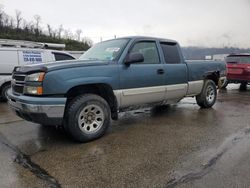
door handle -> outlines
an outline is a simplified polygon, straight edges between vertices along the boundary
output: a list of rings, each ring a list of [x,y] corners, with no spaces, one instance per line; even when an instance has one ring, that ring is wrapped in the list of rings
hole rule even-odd
[[[157,72],[157,74],[164,74],[165,71],[162,69],[158,69]]]

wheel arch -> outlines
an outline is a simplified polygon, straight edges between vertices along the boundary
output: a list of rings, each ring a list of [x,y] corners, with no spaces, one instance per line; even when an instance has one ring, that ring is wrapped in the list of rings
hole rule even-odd
[[[0,95],[1,97],[2,89],[7,85],[11,85],[11,81],[7,81],[3,83],[0,87]]]
[[[217,87],[219,83],[220,73],[219,71],[213,71],[215,72],[210,72],[206,73],[205,77],[204,75],[204,80],[208,80],[207,79],[214,81],[214,82],[216,85]]]
[[[110,85],[103,83],[98,83],[96,84],[87,84],[75,86],[71,88],[66,92],[65,96],[67,99],[66,107],[68,106],[71,101],[71,100],[80,95],[85,94],[95,94],[100,96],[104,99],[106,100],[109,105],[111,112],[111,116],[113,120],[119,119],[118,118],[118,105],[117,100],[114,94],[113,89]]]

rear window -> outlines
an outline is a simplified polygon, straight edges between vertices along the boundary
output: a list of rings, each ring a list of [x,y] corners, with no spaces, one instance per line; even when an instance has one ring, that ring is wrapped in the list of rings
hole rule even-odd
[[[239,56],[229,56],[226,58],[226,62],[229,63],[249,63],[250,65],[250,56],[248,55],[245,56],[243,55]]]
[[[177,43],[169,42],[162,42],[160,43],[164,54],[165,62],[168,64],[177,64],[181,63],[181,61],[178,49]]]
[[[67,60],[71,60],[76,59],[71,56],[66,54],[58,53],[54,53],[55,57],[55,60],[58,61]]]

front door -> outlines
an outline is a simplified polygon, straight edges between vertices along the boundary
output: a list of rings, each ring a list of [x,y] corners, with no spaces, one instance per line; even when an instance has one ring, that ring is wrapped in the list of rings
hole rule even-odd
[[[137,105],[149,103],[159,102],[164,100],[165,93],[164,80],[164,75],[163,66],[160,61],[159,55],[156,43],[155,41],[137,41],[129,51],[129,53],[140,53],[144,56],[144,61],[142,62],[130,64],[130,67],[123,64],[119,66],[120,76],[120,107],[127,107],[133,105]]]

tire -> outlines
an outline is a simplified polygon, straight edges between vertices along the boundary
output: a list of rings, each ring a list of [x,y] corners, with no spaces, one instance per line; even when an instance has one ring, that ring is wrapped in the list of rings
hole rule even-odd
[[[79,142],[86,142],[102,137],[108,129],[110,125],[111,119],[111,114],[109,106],[107,102],[101,97],[97,95],[93,94],[85,94],[80,96],[79,96],[74,99],[69,103],[68,109],[66,113],[66,129],[70,135],[74,139]]]
[[[226,82],[221,86],[221,89],[226,89],[227,85],[228,87],[229,82],[228,81],[224,81]]]
[[[215,104],[217,97],[217,91],[215,83],[211,80],[206,80],[205,79],[204,84],[202,91],[199,95],[196,96],[196,101],[198,105],[202,108],[210,108]]]
[[[11,85],[10,84],[6,84],[2,87],[1,91],[0,100],[4,102],[8,101],[7,100],[7,92],[9,88],[10,90]]]
[[[247,89],[247,83],[244,82],[240,84],[240,89],[239,87],[240,91],[246,91]]]

